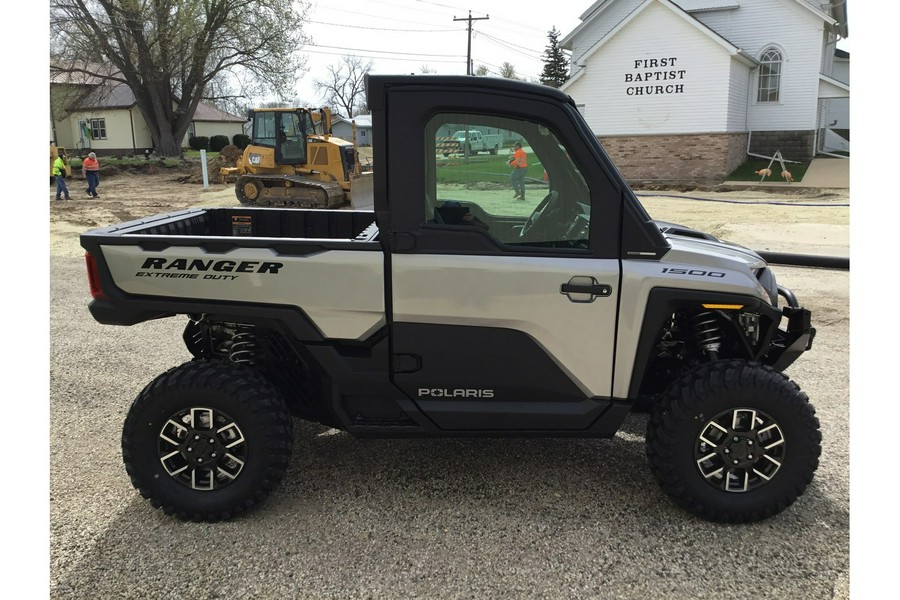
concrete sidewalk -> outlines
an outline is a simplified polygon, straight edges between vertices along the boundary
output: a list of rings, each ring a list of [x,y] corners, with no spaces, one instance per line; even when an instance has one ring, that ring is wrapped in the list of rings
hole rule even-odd
[[[831,158],[818,158],[813,159],[802,180],[798,182],[790,183],[785,182],[780,176],[781,170],[777,160],[772,166],[772,175],[762,182],[732,181],[725,181],[722,185],[736,185],[765,187],[808,188],[820,188],[849,189],[850,172],[849,159]],[[790,170],[791,166],[789,162],[786,167]]]

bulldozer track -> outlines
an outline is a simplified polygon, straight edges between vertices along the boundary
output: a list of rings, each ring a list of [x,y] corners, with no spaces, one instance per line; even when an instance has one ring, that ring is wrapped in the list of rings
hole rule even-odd
[[[312,180],[301,176],[281,175],[249,175],[238,177],[235,187],[236,196],[242,205],[265,207],[323,208],[338,208],[348,203],[347,195],[338,182],[324,182]]]

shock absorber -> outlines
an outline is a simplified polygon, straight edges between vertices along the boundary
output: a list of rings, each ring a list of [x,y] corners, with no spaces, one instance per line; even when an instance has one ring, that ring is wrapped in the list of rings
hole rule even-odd
[[[715,315],[709,311],[702,311],[691,316],[697,343],[702,350],[704,350],[713,361],[717,360],[722,337],[722,333]]]
[[[241,325],[236,328],[230,345],[229,358],[233,363],[252,365],[256,364],[258,347],[256,334],[253,326],[245,325]]]

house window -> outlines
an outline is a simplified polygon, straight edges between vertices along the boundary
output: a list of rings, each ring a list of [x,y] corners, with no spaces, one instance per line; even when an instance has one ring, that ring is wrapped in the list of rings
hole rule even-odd
[[[93,118],[90,120],[91,134],[91,139],[98,140],[103,140],[107,139],[107,134],[106,129],[105,118]]]
[[[780,81],[783,58],[781,52],[776,48],[770,47],[763,51],[760,59],[758,92],[757,102],[779,102]]]
[[[196,132],[195,123],[191,122],[189,126],[188,135],[190,140],[190,138],[196,137]]]

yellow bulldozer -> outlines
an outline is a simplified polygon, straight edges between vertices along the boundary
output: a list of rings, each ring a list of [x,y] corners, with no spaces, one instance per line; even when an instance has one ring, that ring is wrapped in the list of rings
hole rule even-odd
[[[360,165],[356,143],[337,138],[331,134],[331,113],[329,109],[287,108],[265,108],[248,111],[251,124],[251,141],[233,167],[224,167],[219,170],[223,181],[236,176],[235,193],[241,204],[255,206],[282,206],[308,208],[338,208],[349,203],[356,209],[372,207],[372,172],[363,172]]]

